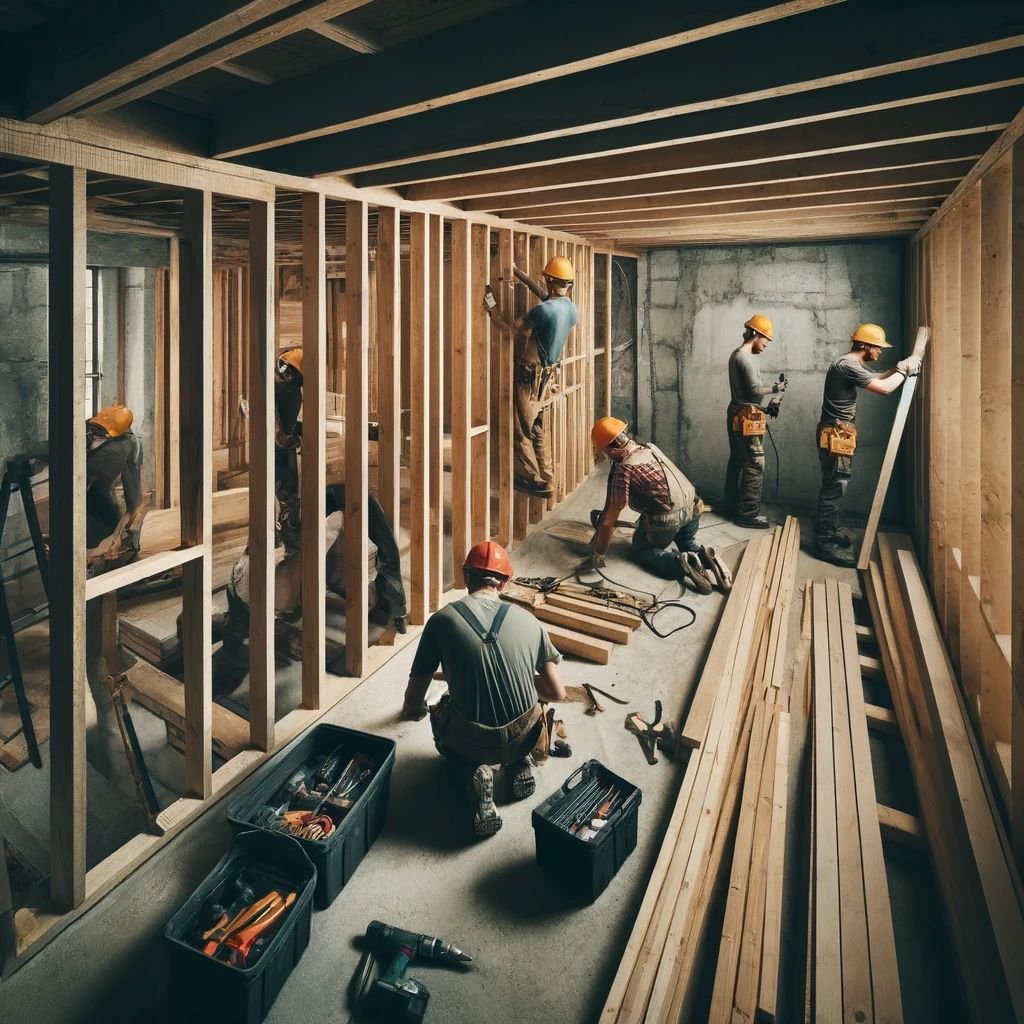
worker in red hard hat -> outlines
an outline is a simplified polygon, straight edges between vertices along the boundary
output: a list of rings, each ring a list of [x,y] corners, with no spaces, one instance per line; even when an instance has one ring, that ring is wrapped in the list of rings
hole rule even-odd
[[[302,423],[299,417],[302,404],[303,369],[303,352],[301,348],[292,348],[279,353],[275,369],[275,493],[278,503],[277,533],[288,550],[298,550],[300,533],[298,457],[302,439]]]
[[[681,580],[701,594],[711,594],[715,580],[724,591],[731,587],[731,575],[712,549],[704,549],[696,540],[703,505],[692,484],[654,444],[641,444],[629,437],[626,422],[607,415],[596,422],[590,432],[593,446],[605,454],[611,462],[604,508],[590,515],[596,530],[592,543],[592,554],[585,564],[587,568],[602,569],[619,514],[627,505],[640,514],[631,544],[631,558],[650,573],[662,578]]]
[[[500,600],[500,594],[515,571],[502,546],[489,541],[476,544],[467,555],[462,570],[469,594],[432,614],[422,632],[405,694],[403,718],[420,720],[429,712],[437,750],[464,769],[474,806],[474,832],[479,836],[494,835],[503,823],[494,805],[492,764],[507,768],[514,797],[523,798],[534,794],[535,780],[529,755],[545,729],[543,711],[537,701],[564,701],[565,692],[556,667],[560,657],[539,621],[524,609]],[[436,669],[441,665],[449,691],[434,708],[427,709],[426,695]]]
[[[547,409],[556,390],[561,357],[570,332],[579,321],[579,311],[570,296],[575,273],[572,263],[565,256],[554,256],[545,266],[543,287],[513,264],[513,276],[541,300],[521,318],[512,321],[501,312],[489,284],[485,290],[485,307],[494,325],[512,335],[517,347],[515,353],[514,488],[533,497],[551,497],[553,476],[546,426]]]

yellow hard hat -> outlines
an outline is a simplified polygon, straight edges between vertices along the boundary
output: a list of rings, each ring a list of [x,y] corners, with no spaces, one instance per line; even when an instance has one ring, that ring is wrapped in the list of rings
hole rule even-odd
[[[606,416],[598,420],[591,429],[591,438],[593,446],[597,448],[603,448],[607,446],[627,428],[627,424],[623,421],[614,417]]]
[[[292,348],[281,353],[278,358],[279,364],[283,362],[297,370],[299,374],[303,374],[303,350],[300,348]]]
[[[565,256],[554,256],[546,265],[543,272],[545,276],[558,280],[567,281],[574,281],[574,269],[572,264]]]
[[[770,318],[760,313],[752,315],[744,324],[744,327],[752,329],[770,340],[773,338],[773,326]]]
[[[861,323],[851,335],[851,342],[859,342],[881,348],[892,348],[891,344],[887,342],[884,329],[879,325],[872,323]]]
[[[133,421],[133,414],[131,410],[123,405],[115,403],[102,409],[86,422],[90,425],[97,426],[103,429],[108,437],[113,438],[121,436],[131,428]]]

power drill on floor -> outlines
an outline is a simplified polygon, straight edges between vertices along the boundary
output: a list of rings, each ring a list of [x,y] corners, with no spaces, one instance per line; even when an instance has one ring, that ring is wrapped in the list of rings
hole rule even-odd
[[[418,1024],[423,1020],[429,998],[429,992],[423,983],[403,974],[409,965],[416,960],[466,968],[474,959],[445,940],[407,931],[373,920],[367,928],[366,938],[369,948],[361,960],[354,982],[356,1008],[361,1018],[392,1024]],[[382,975],[375,980],[369,991],[363,994],[371,957],[375,955],[388,964]]]

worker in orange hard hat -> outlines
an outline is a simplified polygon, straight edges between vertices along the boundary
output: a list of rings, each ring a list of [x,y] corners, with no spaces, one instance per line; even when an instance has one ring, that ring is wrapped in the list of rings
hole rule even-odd
[[[485,307],[494,324],[512,335],[515,342],[514,486],[519,491],[538,497],[551,497],[553,477],[546,426],[546,414],[551,396],[556,390],[561,356],[570,332],[579,320],[578,310],[570,295],[575,274],[572,263],[565,256],[555,256],[544,266],[544,286],[535,282],[519,268],[513,265],[513,275],[542,301],[513,322],[502,313],[489,284],[485,290]]]
[[[303,367],[301,348],[292,348],[279,353],[275,369],[275,492],[279,507],[277,525],[278,536],[288,550],[299,546],[299,484],[297,455],[301,447],[302,425],[299,415],[302,403]]]
[[[916,354],[900,360],[892,370],[880,373],[870,369],[870,364],[877,362],[883,351],[892,348],[882,327],[873,323],[861,323],[851,335],[851,350],[833,360],[826,374],[821,412],[817,433],[818,451],[822,481],[815,525],[815,551],[818,557],[840,566],[855,568],[856,560],[850,552],[851,538],[840,530],[840,506],[851,477],[853,455],[857,444],[856,414],[857,388],[884,395],[893,394],[909,377],[920,372],[921,360]]]
[[[87,421],[86,488],[86,544],[91,550],[114,533],[122,517],[121,505],[114,493],[115,486],[120,482],[127,513],[134,513],[143,506],[142,476],[143,452],[141,441],[131,430],[134,419],[132,410],[121,404],[114,404],[101,409]],[[123,536],[129,561],[137,557],[140,545],[141,524],[127,530]]]
[[[763,436],[767,428],[766,413],[777,416],[781,395],[787,387],[784,375],[769,387],[762,384],[757,360],[773,340],[773,324],[768,316],[758,313],[750,317],[744,324],[742,342],[730,355],[728,365],[731,399],[727,414],[727,424],[730,452],[726,475],[724,513],[745,528],[766,529],[770,523],[760,510],[765,461]]]
[[[703,505],[692,484],[678,468],[653,444],[641,444],[630,438],[624,421],[609,416],[598,419],[591,431],[592,444],[611,460],[604,508],[591,513],[591,520],[596,529],[592,544],[592,554],[583,567],[598,570],[603,568],[619,514],[627,505],[640,514],[632,539],[631,558],[655,576],[683,581],[699,593],[710,594],[716,581],[724,591],[731,587],[731,575],[712,547],[706,550],[696,540]]]
[[[405,694],[403,717],[417,721],[429,712],[437,749],[463,770],[473,804],[473,828],[478,837],[493,835],[503,824],[493,802],[493,765],[502,765],[510,776],[513,795],[519,799],[533,795],[535,784],[530,754],[546,730],[540,701],[564,701],[565,692],[556,667],[560,658],[540,622],[524,609],[500,600],[500,595],[514,572],[510,559],[501,545],[485,540],[468,552],[462,569],[469,595],[444,607],[429,618],[422,632]],[[439,664],[449,689],[437,705],[427,709],[426,695]]]

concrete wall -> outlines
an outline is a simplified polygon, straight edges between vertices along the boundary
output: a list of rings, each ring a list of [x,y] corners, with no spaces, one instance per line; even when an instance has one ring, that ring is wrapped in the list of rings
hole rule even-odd
[[[727,359],[742,339],[742,324],[754,311],[768,314],[774,322],[775,340],[760,358],[762,381],[768,384],[784,371],[790,382],[780,418],[771,425],[781,458],[779,503],[799,512],[814,508],[820,481],[815,439],[825,373],[834,356],[848,350],[850,332],[862,321],[880,322],[897,348],[878,363],[879,370],[893,365],[904,348],[903,309],[903,243],[897,241],[656,249],[639,261],[638,427],[641,437],[650,438],[678,461],[706,500],[721,501],[728,450],[725,420],[729,398]],[[858,403],[859,446],[844,512],[853,522],[864,518],[869,510],[897,400],[861,392]],[[771,442],[767,439],[765,501],[774,500],[776,466]],[[900,487],[891,488],[884,515],[895,520],[901,519]]]

